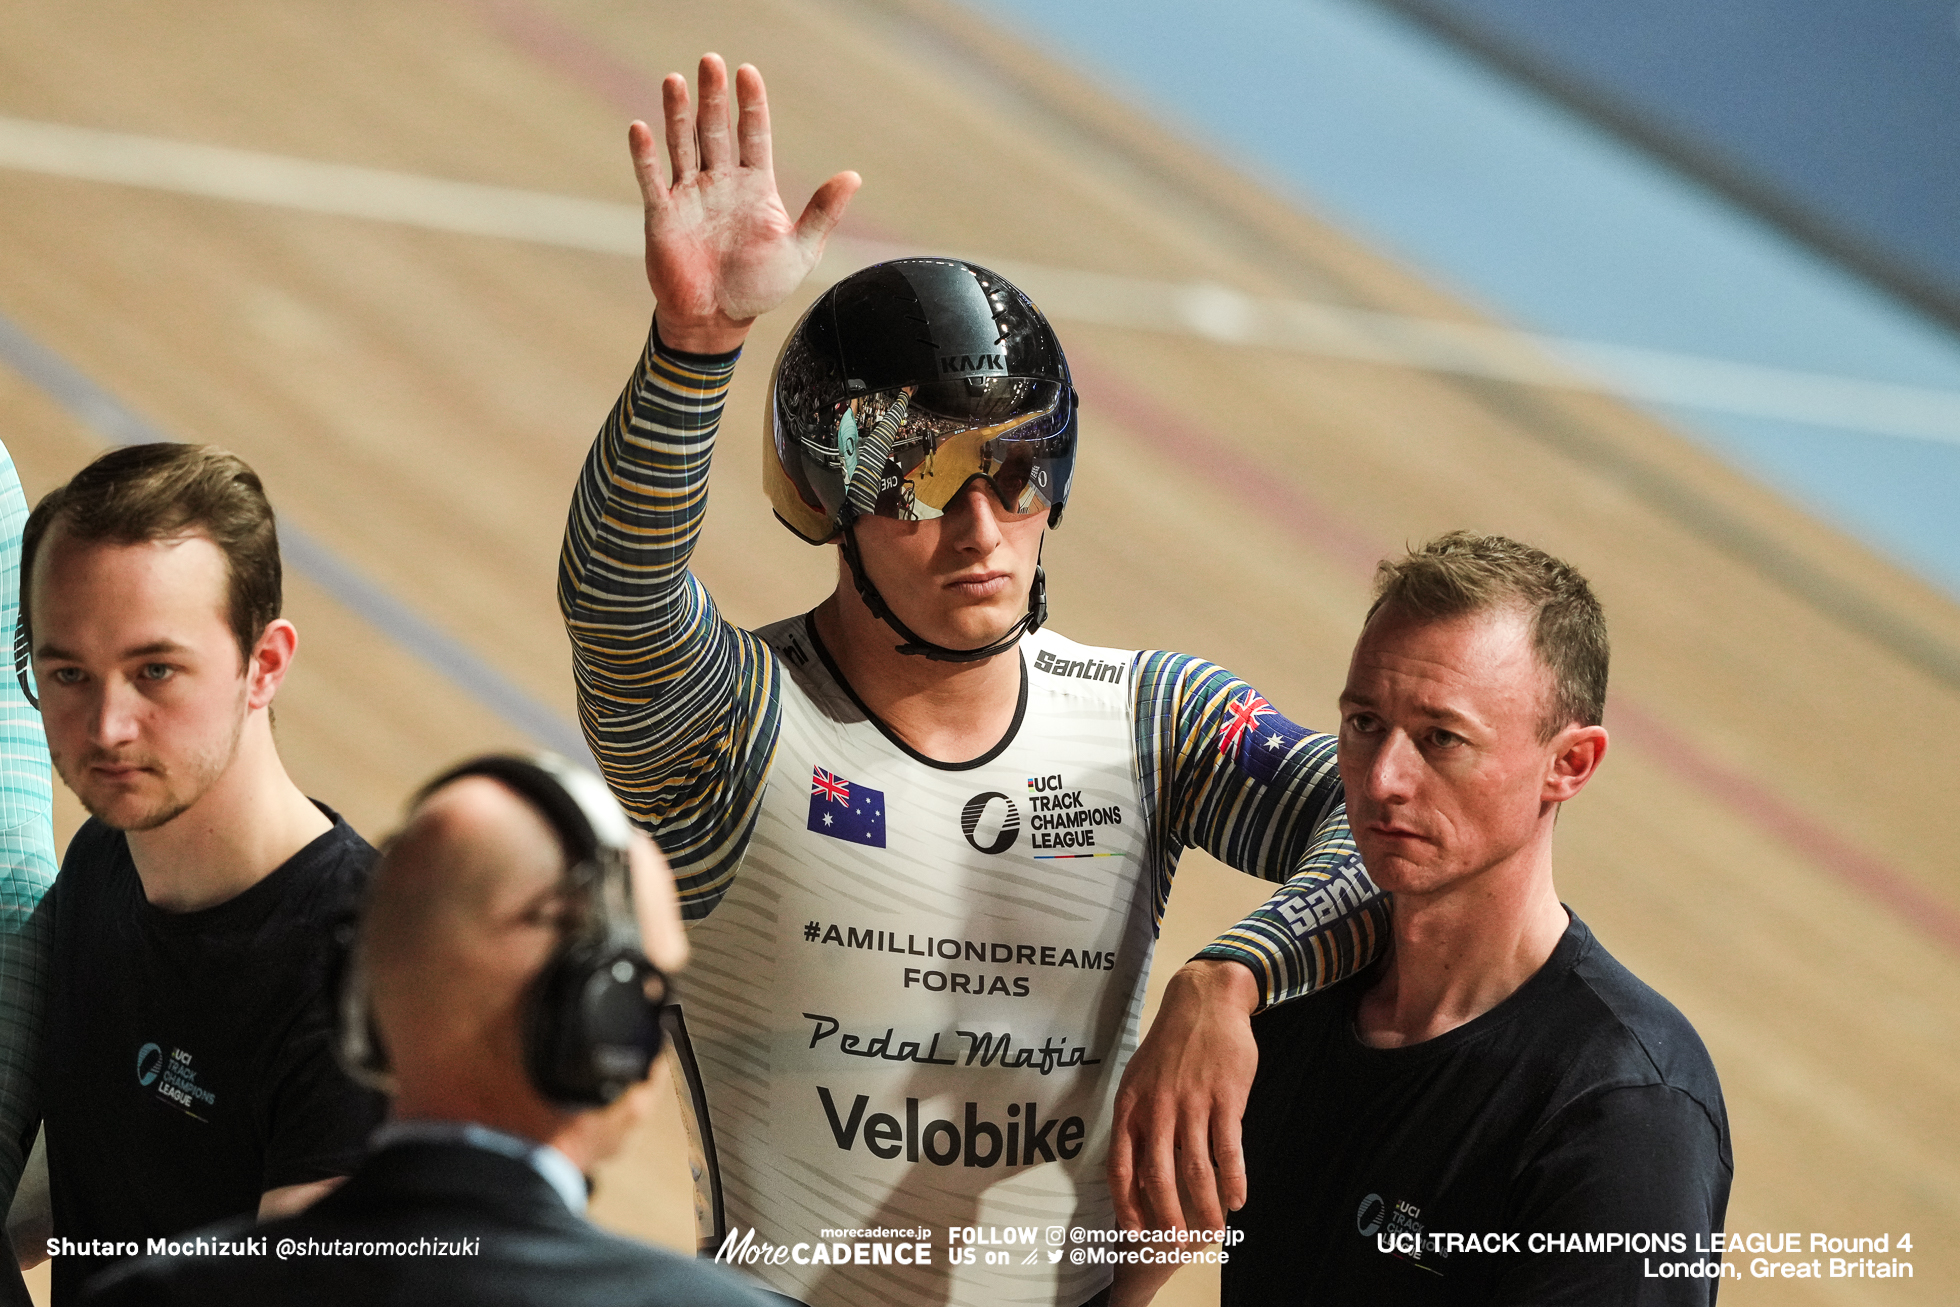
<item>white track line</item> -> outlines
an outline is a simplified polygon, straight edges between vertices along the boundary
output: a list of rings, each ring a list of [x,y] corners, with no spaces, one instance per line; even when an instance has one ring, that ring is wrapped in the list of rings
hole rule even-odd
[[[1188,335],[1223,343],[1300,352],[1540,386],[1601,391],[1635,401],[1960,445],[1960,393],[1348,308],[1330,304],[1249,296],[1218,285],[1144,280],[975,257],[1013,279],[1057,319]],[[635,257],[642,253],[641,212],[633,206],[0,116],[0,167],[78,179]],[[916,249],[836,239],[817,275],[831,281],[851,269]]]
[[[620,254],[642,253],[641,213],[630,206],[98,130],[0,117],[0,166],[77,179],[145,187],[184,194]]]

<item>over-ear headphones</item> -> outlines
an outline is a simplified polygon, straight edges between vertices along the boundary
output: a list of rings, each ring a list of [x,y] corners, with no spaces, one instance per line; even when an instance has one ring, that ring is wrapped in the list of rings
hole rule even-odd
[[[542,1096],[564,1107],[605,1106],[647,1076],[664,1043],[660,1014],[672,992],[666,976],[646,957],[633,909],[628,860],[631,826],[599,777],[555,755],[487,755],[459,765],[430,782],[417,794],[416,803],[454,780],[481,774],[499,781],[532,804],[557,832],[566,856],[563,940],[530,986],[526,998],[524,1049],[529,1078]],[[358,1080],[387,1089],[388,1062],[373,1023],[366,976],[356,932],[341,987],[339,1048],[342,1061]]]

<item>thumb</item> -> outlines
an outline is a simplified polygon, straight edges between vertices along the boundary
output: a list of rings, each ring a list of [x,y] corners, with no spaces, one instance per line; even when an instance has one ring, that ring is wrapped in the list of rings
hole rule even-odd
[[[840,220],[850,200],[862,183],[861,177],[855,171],[844,171],[830,178],[813,194],[796,223],[795,239],[813,264],[820,255],[825,242]]]

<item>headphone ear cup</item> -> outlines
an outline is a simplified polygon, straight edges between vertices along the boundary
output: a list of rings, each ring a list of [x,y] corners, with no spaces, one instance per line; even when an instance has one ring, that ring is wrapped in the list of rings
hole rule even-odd
[[[566,935],[527,989],[523,1017],[523,1055],[530,1080],[543,1097],[568,1108],[606,1106],[647,1075],[664,1042],[660,1014],[667,991],[665,977],[644,955],[633,916],[629,860],[631,825],[598,776],[550,755],[491,755],[462,764],[426,786],[424,795],[464,775],[491,775],[530,803],[558,833],[565,857]]]
[[[599,947],[575,942],[560,950],[539,976],[530,993],[526,1027],[526,1057],[534,1085],[544,1097],[562,1105],[606,1106],[648,1075],[665,1039],[659,1013],[664,997],[664,979],[636,946]],[[659,995],[648,994],[652,981],[662,985]]]

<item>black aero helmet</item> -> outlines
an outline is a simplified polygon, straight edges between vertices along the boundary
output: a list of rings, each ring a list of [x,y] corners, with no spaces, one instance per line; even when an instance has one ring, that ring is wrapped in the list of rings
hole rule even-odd
[[[793,329],[776,364],[766,432],[774,457],[765,459],[767,487],[779,520],[813,544],[833,539],[859,517],[877,515],[907,522],[937,517],[974,477],[985,479],[1007,513],[1048,512],[1056,525],[1068,495],[1076,451],[1076,400],[1063,353],[1046,319],[1022,291],[994,272],[954,259],[916,258],[882,263],[850,275],[825,292]]]

